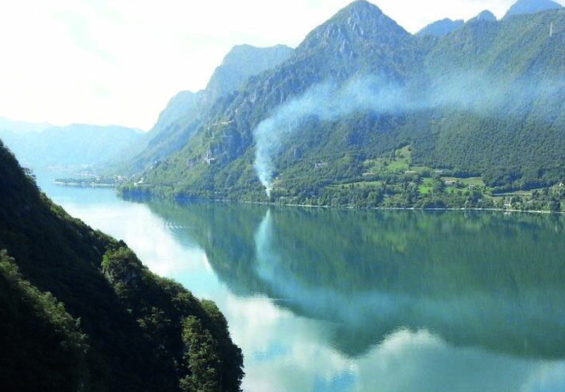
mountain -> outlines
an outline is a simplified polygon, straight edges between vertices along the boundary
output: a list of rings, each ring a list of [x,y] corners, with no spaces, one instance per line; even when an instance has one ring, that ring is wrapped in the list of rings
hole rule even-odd
[[[335,80],[343,80],[361,72],[370,72],[388,74],[394,78],[400,78],[403,71],[404,61],[391,61],[390,54],[396,52],[403,53],[411,35],[391,19],[384,15],[378,7],[366,1],[358,0],[343,9],[325,23],[313,30],[298,47],[293,57],[286,64],[286,73],[291,72],[302,81],[304,85],[322,81],[328,78]]]
[[[122,173],[135,172],[167,156],[181,147],[188,140],[192,128],[187,128],[197,115],[201,100],[202,92],[181,91],[171,98],[165,108],[160,114],[158,120],[149,132],[143,134],[141,138],[132,143],[125,145],[119,153],[113,156],[107,167],[109,172],[118,171]]]
[[[551,0],[520,0],[512,6],[505,15],[502,19],[506,19],[513,16],[520,15],[532,14],[545,11],[551,10],[555,10],[563,8],[560,4]]]
[[[9,130],[0,130],[0,137],[4,142],[26,166],[36,169],[40,168],[53,167],[77,168],[102,164],[110,159],[124,148],[142,137],[142,132],[139,130],[116,126],[100,126],[80,124],[75,124],[63,127],[52,127],[36,132],[20,133]]]
[[[496,22],[497,20],[496,16],[491,12],[487,10],[486,10],[480,13],[475,17],[469,20],[468,23],[479,22]]]
[[[197,299],[178,283],[153,275],[137,258],[124,242],[115,240],[75,219],[41,193],[30,176],[25,173],[11,153],[0,143],[0,347],[0,390],[7,391],[55,390],[60,391],[176,391],[215,390],[238,391],[242,375],[242,353],[231,340],[225,319],[213,302]]]
[[[9,131],[15,133],[22,133],[39,132],[53,127],[53,125],[46,123],[34,123],[18,121],[11,120],[0,116],[0,131]]]
[[[166,107],[160,114],[158,120],[152,129],[162,129],[166,128],[185,115],[192,112],[197,107],[198,101],[198,93],[194,93],[190,91],[181,91],[171,98]]]
[[[299,204],[387,206],[487,206],[504,205],[504,197],[496,194],[518,189],[527,190],[553,186],[565,180],[565,139],[563,135],[565,111],[561,97],[565,94],[565,66],[563,62],[565,17],[561,11],[545,12],[496,22],[489,12],[442,37],[422,37],[409,34],[373,4],[357,0],[310,33],[284,63],[251,79],[242,90],[216,102],[191,131],[193,136],[179,150],[138,175],[144,186],[123,188],[125,194],[150,193],[179,197],[201,197]],[[560,207],[546,194],[536,194],[534,202],[551,209]],[[459,181],[460,190],[444,190]]]
[[[205,89],[206,101],[212,104],[218,99],[243,88],[245,84],[251,76],[258,75],[264,71],[271,69],[284,62],[293,53],[292,49],[284,45],[280,45],[264,48],[259,48],[248,45],[238,45],[233,48],[224,58],[221,65],[216,68]]]
[[[459,28],[464,25],[464,20],[452,20],[447,18],[442,20],[437,21],[425,27],[416,34],[419,36],[432,36],[441,37],[447,35],[451,33]]]
[[[410,34],[389,18],[385,16],[379,8],[365,1],[357,1],[336,14],[333,18],[310,33],[287,61],[255,78],[251,78],[243,91],[226,99],[217,101],[210,113],[204,118],[194,136],[184,147],[196,146],[188,159],[183,158],[177,163],[184,167],[196,167],[188,175],[193,179],[201,177],[202,162],[228,163],[245,152],[253,140],[252,130],[262,119],[265,114],[282,103],[305,92],[312,84],[328,79],[341,82],[350,78],[356,74],[374,72],[400,80],[406,72],[404,59],[411,61],[410,54],[407,49],[405,55],[398,56],[398,61],[392,61],[390,54],[394,52],[402,53],[410,39]]]
[[[113,171],[128,172],[134,172],[148,167],[163,159],[182,148],[194,134],[201,121],[218,101],[228,98],[232,94],[243,88],[248,79],[272,68],[283,62],[293,53],[292,49],[283,45],[278,45],[273,47],[259,48],[248,45],[241,45],[233,48],[225,57],[222,63],[212,75],[206,88],[196,93],[185,91],[178,94],[171,100],[152,129],[137,143],[126,148],[116,160]]]
[[[264,103],[271,108],[285,101],[288,97],[281,94],[296,95],[304,91],[310,84],[301,85],[305,72],[320,81],[327,77],[335,77],[345,79],[351,76],[352,66],[373,69],[375,63],[369,60],[369,56],[350,57],[362,47],[375,52],[382,52],[385,47],[389,50],[402,45],[401,41],[410,35],[385,15],[378,8],[364,1],[357,1],[334,17],[334,21],[321,26],[310,34],[292,54],[291,58],[281,63],[274,69],[282,68],[287,71],[282,79],[272,73],[272,69],[254,77],[250,72],[248,82],[242,91],[219,98],[210,106],[206,106],[198,111],[196,118],[191,115],[175,123],[175,132],[155,130],[156,138],[159,142],[167,140],[164,144],[172,147],[165,150],[154,151],[155,142],[150,142],[148,148],[129,163],[139,169],[159,162],[173,151],[181,150],[193,136],[206,137],[206,132],[218,127],[222,128],[232,126],[233,110],[241,111],[237,118],[246,118],[251,115],[248,110],[263,111],[266,107],[253,107],[256,101]],[[234,60],[232,55],[228,55],[229,61],[216,71],[224,75],[226,65],[242,63]],[[249,132],[245,135],[232,134],[232,142],[238,145],[240,136],[249,138]],[[203,93],[202,101],[212,103],[207,97],[213,94],[207,88]],[[396,72],[396,63],[393,70],[381,65],[383,72]],[[382,30],[391,30],[391,35],[387,37],[378,33]],[[331,75],[324,73],[330,64],[334,64]],[[211,81],[213,87],[220,78],[213,75]],[[347,34],[351,28],[356,29],[356,34]],[[203,157],[209,155],[210,151],[205,151]],[[197,131],[201,129],[208,130],[203,133]],[[244,53],[240,49],[235,54]],[[285,56],[277,55],[278,60]],[[275,64],[269,60],[268,65]],[[292,53],[285,49],[286,54]],[[248,95],[251,90],[254,95]]]

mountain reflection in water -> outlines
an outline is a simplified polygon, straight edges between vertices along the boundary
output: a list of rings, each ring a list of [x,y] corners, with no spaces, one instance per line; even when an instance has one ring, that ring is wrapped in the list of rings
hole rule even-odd
[[[288,309],[298,316],[331,322],[333,333],[328,336],[328,344],[353,358],[363,355],[396,331],[428,331],[454,346],[481,347],[490,351],[529,358],[561,359],[565,358],[565,288],[565,249],[563,220],[555,217],[527,215],[511,216],[479,213],[363,212],[251,207],[226,205],[186,205],[150,204],[153,211],[178,225],[198,227],[193,233],[195,241],[205,250],[210,264],[220,279],[235,293],[242,296],[267,295],[279,307]]]
[[[175,278],[199,296],[214,299],[228,320],[232,336],[244,351],[246,376],[242,388],[247,392],[342,391],[495,392],[565,391],[564,294],[564,218],[542,215],[445,212],[441,213],[317,210],[222,204],[179,205],[163,202],[133,203],[120,200],[107,190],[50,189],[46,184],[45,189],[73,215],[125,241],[153,271]]]

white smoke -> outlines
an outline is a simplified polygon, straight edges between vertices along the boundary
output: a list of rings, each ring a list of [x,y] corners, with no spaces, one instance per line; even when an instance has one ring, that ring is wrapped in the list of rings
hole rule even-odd
[[[254,131],[256,146],[254,168],[269,198],[272,188],[273,174],[275,170],[273,158],[279,152],[281,145],[281,140],[289,136],[298,129],[305,119],[314,116],[323,121],[334,121],[341,117],[360,111],[378,110],[382,112],[387,112],[397,109],[401,103],[406,104],[405,90],[400,86],[388,86],[384,88],[377,78],[356,79],[341,87],[329,82],[314,86],[301,96],[286,103],[278,108],[272,116],[260,123]]]
[[[533,89],[545,96],[561,92],[565,85],[564,80],[547,80],[544,84],[512,81],[494,80],[479,73],[458,73],[453,75],[443,75],[425,87],[407,86],[389,82],[374,76],[358,77],[341,86],[328,82],[313,86],[302,95],[278,107],[270,117],[260,123],[254,131],[254,135],[256,146],[254,168],[270,199],[275,168],[273,159],[278,155],[282,146],[282,142],[299,129],[306,119],[316,117],[321,121],[334,121],[357,112],[385,114],[405,113],[412,111],[449,106],[460,110],[495,114],[500,104],[509,99],[520,100],[530,100],[534,96]],[[520,93],[509,96],[509,84],[513,86],[512,91]]]

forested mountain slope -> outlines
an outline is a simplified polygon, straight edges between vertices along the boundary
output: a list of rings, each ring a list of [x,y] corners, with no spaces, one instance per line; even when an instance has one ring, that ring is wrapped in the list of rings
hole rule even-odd
[[[442,202],[456,206],[486,200],[490,206],[504,201],[492,197],[492,192],[520,189],[526,190],[554,186],[565,179],[565,105],[565,10],[558,9],[515,16],[498,21],[487,11],[445,36],[414,36],[405,31],[373,4],[360,0],[351,4],[309,34],[290,58],[277,67],[250,80],[242,91],[217,102],[194,131],[193,136],[180,150],[138,176],[144,186],[124,187],[125,193],[147,192],[185,197],[196,196],[219,198],[340,205],[366,200],[368,205],[429,203],[433,188]],[[476,178],[482,194],[472,192],[441,195],[442,187],[468,177]],[[363,188],[354,201],[344,187]]]
[[[242,375],[242,353],[231,340],[225,319],[212,302],[197,299],[179,284],[152,274],[126,245],[90,228],[80,221],[71,217],[39,191],[32,178],[23,171],[13,156],[0,142],[0,348],[0,389],[4,391],[29,391],[46,390],[69,391],[219,391],[238,391]]]

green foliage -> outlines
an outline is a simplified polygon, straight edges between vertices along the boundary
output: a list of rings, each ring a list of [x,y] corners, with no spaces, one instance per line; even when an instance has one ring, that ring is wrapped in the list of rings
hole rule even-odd
[[[14,157],[0,144],[0,249],[6,249],[14,259],[9,258],[5,252],[0,253],[0,340],[0,390],[39,390],[43,389],[97,391],[117,390],[132,391],[179,391],[181,379],[190,374],[181,368],[185,347],[182,341],[182,319],[195,316],[217,341],[215,356],[222,358],[222,366],[218,369],[224,391],[238,391],[243,374],[241,350],[231,342],[227,325],[208,304],[203,305],[179,284],[159,277],[149,271],[126,245],[90,228],[80,221],[71,217],[39,191],[31,176],[26,176]]]
[[[1,368],[0,383],[4,390],[41,390],[82,391],[89,383],[90,373],[86,359],[89,348],[87,337],[80,329],[80,320],[73,319],[67,312],[63,304],[48,292],[41,292],[21,275],[14,259],[8,256],[6,250],[0,250],[0,347],[0,360]]]
[[[185,365],[191,374],[181,380],[181,386],[183,391],[191,391],[214,392],[220,390],[221,380],[221,375],[219,371],[220,365],[220,360],[217,354],[217,345],[215,341],[208,330],[204,330],[199,320],[192,315],[184,319],[183,324],[182,338],[187,351],[185,355]]]
[[[194,297],[190,292],[174,281],[156,276],[143,265],[129,248],[122,247],[105,253],[102,263],[102,271],[107,280],[112,284],[118,296],[142,329],[147,340],[162,351],[159,355],[161,360],[165,360],[172,355],[175,371],[182,380],[181,386],[187,390],[197,390],[210,391],[215,390],[238,391],[243,375],[241,368],[243,361],[241,350],[233,344],[230,337],[226,320],[212,301],[201,301]],[[193,365],[202,361],[214,364],[213,370],[201,370],[200,365]],[[188,366],[179,366],[185,358]],[[212,375],[215,381],[211,384]],[[194,346],[196,351],[191,351]]]

